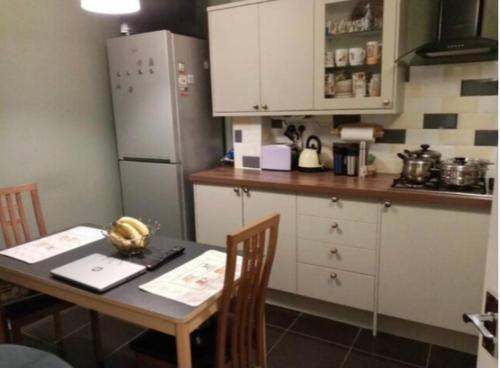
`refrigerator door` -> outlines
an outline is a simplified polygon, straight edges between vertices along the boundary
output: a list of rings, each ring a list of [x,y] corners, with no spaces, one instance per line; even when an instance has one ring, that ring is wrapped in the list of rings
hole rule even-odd
[[[185,238],[184,232],[182,198],[183,198],[180,185],[180,166],[172,164],[144,162],[124,161],[120,161],[120,168],[122,184],[122,190],[124,210],[124,214],[145,220],[151,219],[160,223],[161,227],[159,234],[177,238]]]
[[[170,58],[170,33],[166,31],[148,33],[116,38],[108,40],[108,54],[118,151],[119,158],[150,158],[167,160],[171,162],[178,162],[175,141],[176,134],[172,104],[171,73]]]

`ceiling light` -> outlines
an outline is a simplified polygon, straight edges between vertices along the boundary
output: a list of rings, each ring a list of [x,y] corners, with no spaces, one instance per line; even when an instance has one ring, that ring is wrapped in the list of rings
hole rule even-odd
[[[81,0],[81,6],[84,10],[97,13],[108,14],[125,14],[137,12],[141,9],[140,0]]]

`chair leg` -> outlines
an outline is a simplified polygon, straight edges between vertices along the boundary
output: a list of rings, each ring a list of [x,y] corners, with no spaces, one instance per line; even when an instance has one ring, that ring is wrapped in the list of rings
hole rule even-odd
[[[0,307],[0,344],[3,344],[11,342],[9,329],[8,322],[5,317],[2,309]]]
[[[53,314],[54,334],[56,340],[56,344],[59,350],[62,351],[63,349],[63,343],[64,339],[63,326],[62,320],[61,313],[62,312],[58,311]]]
[[[14,323],[11,320],[11,327],[12,339],[12,343],[20,345],[22,345],[23,338],[22,335],[21,328],[22,330],[22,325]]]
[[[103,364],[104,360],[104,354],[102,348],[102,343],[99,317],[98,313],[94,311],[90,311],[90,315],[91,329],[93,340],[94,351],[96,358],[96,360],[99,366]]]

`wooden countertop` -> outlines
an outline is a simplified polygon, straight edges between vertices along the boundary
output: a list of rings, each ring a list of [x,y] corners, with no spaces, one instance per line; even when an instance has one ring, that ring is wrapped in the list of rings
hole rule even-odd
[[[217,168],[194,173],[189,177],[195,183],[215,184],[233,186],[245,186],[251,188],[258,188],[282,191],[293,191],[311,193],[321,193],[330,195],[355,197],[385,201],[403,201],[408,202],[459,206],[477,209],[491,209],[492,196],[488,195],[409,189],[390,188],[396,175],[388,174],[378,174],[377,176],[360,179],[356,177],[336,176],[330,171],[321,173],[305,173],[296,171],[288,172],[267,171],[236,169],[228,167],[217,167]]]

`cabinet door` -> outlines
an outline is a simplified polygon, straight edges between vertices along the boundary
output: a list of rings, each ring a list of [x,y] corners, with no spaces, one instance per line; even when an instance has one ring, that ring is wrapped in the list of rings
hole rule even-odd
[[[280,219],[277,250],[274,261],[269,287],[289,292],[296,293],[296,205],[296,198],[295,194],[288,194],[269,192],[251,189],[248,195],[244,197],[244,221],[246,226],[274,212],[280,213]]]
[[[314,3],[310,0],[281,0],[262,3],[259,8],[260,30],[261,85],[261,100],[264,110],[277,111],[309,110],[313,109],[313,61],[314,53],[313,49],[314,41],[313,33],[314,25]]]
[[[480,309],[488,228],[488,214],[455,208],[421,207],[395,204],[390,208],[384,209],[382,217],[381,251],[380,260],[379,312],[383,314],[458,331],[474,333],[473,329],[462,322],[462,313],[469,310],[476,311]]]
[[[194,185],[195,209],[196,235],[196,242],[225,247],[227,234],[242,227],[243,223],[242,214],[242,198],[240,192],[235,192],[235,188],[223,186],[216,186],[200,184]]]
[[[219,10],[209,12],[209,29],[213,107],[214,113],[229,112],[248,112],[255,111],[254,106],[260,106],[259,40],[258,35],[258,4]]]
[[[383,0],[372,2],[368,5],[362,0],[315,0],[315,109],[348,109],[352,110],[367,109],[393,109],[394,80],[397,68],[394,61],[397,57],[398,29],[400,10],[400,0]]]

